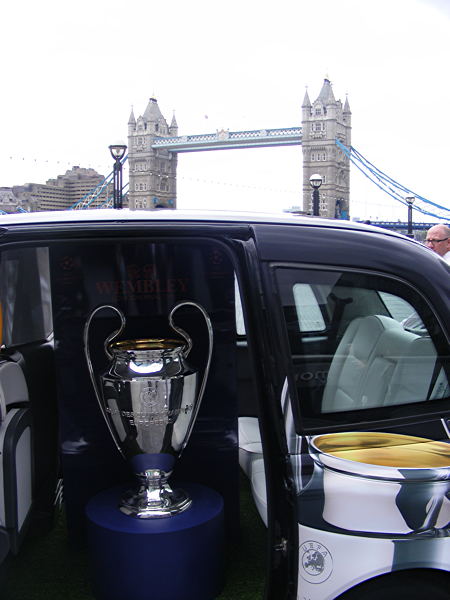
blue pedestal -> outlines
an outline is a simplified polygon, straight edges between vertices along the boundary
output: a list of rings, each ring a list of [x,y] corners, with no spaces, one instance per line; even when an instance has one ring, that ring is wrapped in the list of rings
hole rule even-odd
[[[217,492],[197,484],[185,484],[180,487],[188,492],[193,501],[191,507],[179,515],[158,519],[138,519],[125,515],[119,511],[118,506],[123,487],[116,487],[100,493],[90,500],[86,507],[92,587],[96,600],[211,600],[219,594],[223,585],[223,500]]]

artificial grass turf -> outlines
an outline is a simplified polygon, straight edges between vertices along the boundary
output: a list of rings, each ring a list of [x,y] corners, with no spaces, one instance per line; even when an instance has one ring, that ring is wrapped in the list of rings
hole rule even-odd
[[[28,539],[24,544],[17,557],[10,557],[4,566],[0,583],[0,600],[95,600],[90,589],[88,570],[88,559],[86,551],[72,549],[67,542],[67,534],[63,508],[57,512],[54,528],[45,536]],[[259,600],[263,597],[266,554],[266,530],[255,508],[247,480],[243,474],[241,478],[240,501],[241,534],[239,543],[230,544],[226,549],[225,587],[216,600]]]
[[[17,557],[11,557],[7,562],[3,579],[3,587],[0,599],[6,600],[95,600],[90,591],[88,576],[87,554],[70,548],[67,542],[67,534],[63,509],[57,513],[54,527],[51,532],[44,537],[28,539],[21,549]]]
[[[226,552],[225,579],[225,586],[217,600],[261,600],[263,596],[265,580],[267,548],[267,531],[256,509],[251,492],[248,480],[241,472],[240,497],[240,523],[241,537],[239,543],[229,545]]]

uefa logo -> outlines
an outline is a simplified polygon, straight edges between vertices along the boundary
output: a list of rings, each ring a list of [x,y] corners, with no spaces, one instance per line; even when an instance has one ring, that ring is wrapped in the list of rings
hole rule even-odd
[[[331,575],[333,568],[333,562],[332,557],[328,549],[322,544],[312,540],[301,543],[299,555],[301,567],[300,573],[303,578],[310,583],[319,584],[327,580]]]

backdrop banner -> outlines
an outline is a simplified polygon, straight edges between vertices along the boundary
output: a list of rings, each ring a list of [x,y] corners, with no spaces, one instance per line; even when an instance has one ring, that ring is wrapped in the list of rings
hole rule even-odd
[[[186,244],[134,242],[58,246],[51,250],[51,264],[55,343],[59,394],[60,443],[69,536],[74,542],[85,539],[85,505],[96,492],[133,479],[131,471],[115,446],[101,414],[89,376],[83,349],[83,331],[88,314],[97,306],[108,304],[118,307],[126,316],[127,324],[123,339],[177,337],[167,324],[170,310],[178,301],[191,300],[200,303],[208,313],[213,325],[214,346],[210,371],[205,393],[190,440],[175,468],[171,481],[174,485],[180,479],[209,486],[221,494],[225,505],[225,529],[230,536],[236,537],[239,525],[236,364],[235,344],[234,273],[231,263],[221,248],[211,243]],[[200,312],[188,307],[177,312],[175,323],[190,333],[194,343],[188,362],[202,371],[206,363],[208,351],[208,337],[205,322]],[[105,370],[108,362],[103,345],[107,336],[119,327],[120,322],[113,312],[105,309],[92,322],[90,347],[94,371],[99,374]]]

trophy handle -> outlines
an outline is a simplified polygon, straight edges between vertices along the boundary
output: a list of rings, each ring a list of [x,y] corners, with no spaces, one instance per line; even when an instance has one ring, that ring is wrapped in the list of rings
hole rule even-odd
[[[85,324],[83,337],[84,345],[84,350],[89,373],[96,397],[100,410],[108,429],[117,448],[125,459],[125,455],[116,440],[115,434],[108,420],[97,381],[94,372],[90,352],[89,337],[90,327],[93,317],[101,310],[108,308],[116,312],[122,321],[120,327],[109,335],[104,342],[104,349],[107,356],[110,360],[114,357],[109,351],[108,346],[112,340],[119,336],[125,328],[126,321],[122,311],[111,305],[102,305],[91,312]]]
[[[207,326],[209,347],[207,360],[195,410],[185,437],[182,449],[186,446],[196,419],[201,403],[206,385],[210,367],[213,348],[213,330],[210,318],[205,309],[198,303],[191,301],[183,301],[173,307],[169,315],[169,325],[187,341],[187,347],[184,352],[184,357],[186,358],[192,349],[193,343],[191,337],[183,329],[173,324],[173,315],[181,306],[193,306],[201,312],[205,320]]]
[[[188,305],[192,305],[200,309],[203,315],[206,314],[203,308],[199,305],[193,302],[189,301],[186,301],[179,303],[173,307],[169,315],[169,323],[171,328],[182,336],[186,340],[187,344],[183,352],[184,358],[187,358],[193,346],[193,342],[191,338],[187,332],[180,327],[175,325],[173,321],[173,315],[180,307]]]

